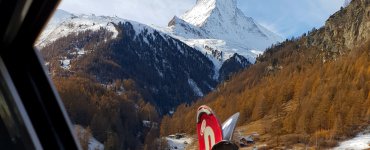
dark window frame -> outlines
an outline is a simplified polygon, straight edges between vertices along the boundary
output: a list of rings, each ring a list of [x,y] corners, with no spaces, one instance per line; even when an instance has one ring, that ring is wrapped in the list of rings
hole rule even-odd
[[[43,65],[43,61],[39,55],[38,51],[34,49],[33,44],[44,26],[59,2],[59,0],[0,0],[0,17],[3,19],[0,25],[0,56],[9,75],[8,82],[12,82],[21,102],[25,109],[24,114],[28,116],[34,130],[31,136],[35,136],[39,139],[42,149],[65,150],[69,150],[82,149],[73,133],[72,126],[63,104],[56,90],[47,74]],[[38,146],[33,149],[40,149]]]
[[[42,149],[41,144],[38,138],[30,120],[15,88],[13,83],[11,81],[10,77],[6,68],[1,58],[0,59],[0,109],[1,107],[0,117],[3,124],[8,133],[9,139],[6,139],[13,145],[6,145],[11,147],[13,149],[17,149],[21,148],[26,149]]]

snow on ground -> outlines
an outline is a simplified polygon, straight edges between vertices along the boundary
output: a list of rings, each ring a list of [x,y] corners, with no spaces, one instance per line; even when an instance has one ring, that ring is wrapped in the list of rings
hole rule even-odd
[[[92,137],[89,141],[88,150],[104,150],[104,145],[98,141],[94,138]]]
[[[97,140],[91,135],[86,135],[86,131],[87,131],[86,129],[79,125],[75,125],[74,127],[75,129],[76,135],[77,133],[78,138],[88,136],[89,139],[88,144],[88,150],[104,150],[104,144],[103,144]]]
[[[169,112],[170,115],[174,114],[174,111],[172,110],[170,111]]]
[[[188,83],[193,90],[194,93],[198,96],[203,97],[204,95],[200,88],[198,86],[195,81],[189,78],[188,81]]]
[[[169,149],[172,150],[185,150],[185,148],[193,142],[193,139],[188,137],[178,139],[174,138],[166,137],[166,139],[168,143]]]
[[[262,54],[263,52],[264,51],[252,50],[254,51],[245,50],[249,48],[247,48],[242,45],[234,43],[234,44],[230,42],[228,44],[226,41],[217,39],[186,39],[179,37],[175,37],[178,39],[182,41],[188,45],[196,49],[202,53],[210,59],[214,65],[214,74],[213,79],[218,79],[219,75],[219,71],[225,61],[229,59],[236,53],[244,57],[249,61],[252,63],[254,63],[258,54]],[[220,52],[221,56],[211,54],[214,52]]]
[[[61,61],[60,59],[60,64],[63,69],[68,70],[71,68],[71,61],[75,60],[73,59],[69,59],[66,57],[64,57]],[[78,58],[89,53],[91,53],[91,50],[84,50],[83,48],[81,49],[76,48],[75,50],[76,50],[75,52],[71,52],[68,54],[76,56]],[[48,63],[44,65],[48,66],[50,64]]]
[[[151,127],[151,122],[147,120],[143,120],[142,122],[145,127]]]
[[[70,66],[71,60],[66,58],[64,60],[60,60],[61,62],[61,67],[64,69],[69,70],[70,68]]]
[[[159,123],[150,121],[146,120],[143,120],[142,122],[144,126],[144,127],[151,128],[158,128],[158,124]]]
[[[73,54],[75,55],[79,55],[77,56],[79,57],[86,54],[90,52],[90,51],[83,49],[84,48],[80,49],[76,48],[77,51]]]
[[[361,133],[354,138],[346,141],[341,142],[339,146],[333,149],[336,150],[362,150],[369,149],[370,147],[370,132],[366,132],[368,133]]]

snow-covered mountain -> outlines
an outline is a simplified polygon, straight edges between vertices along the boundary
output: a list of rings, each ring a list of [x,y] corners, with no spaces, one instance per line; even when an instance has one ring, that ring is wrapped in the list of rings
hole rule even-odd
[[[103,84],[108,84],[115,80],[134,79],[136,83],[148,93],[148,101],[152,101],[163,112],[167,112],[181,103],[192,101],[208,93],[231,74],[239,71],[250,66],[257,54],[262,53],[263,49],[273,43],[280,40],[276,35],[256,23],[250,18],[245,17],[241,11],[237,8],[235,0],[198,0],[197,5],[180,18],[176,17],[170,22],[170,27],[163,28],[150,26],[133,21],[123,19],[116,17],[89,15],[76,15],[62,10],[58,10],[36,42],[35,46],[39,48],[44,56],[51,74],[63,76],[76,73],[89,74]]]
[[[216,72],[213,63],[207,57],[197,50],[189,46],[181,41],[151,27],[137,22],[114,17],[87,15],[76,15],[60,10],[58,10],[35,44],[37,46],[44,57],[50,73],[54,76],[67,76],[75,74],[87,74],[103,84],[109,84],[117,80],[133,79],[144,90],[146,97],[144,99],[153,103],[161,112],[166,113],[184,102],[190,102],[199,98],[211,91],[216,87],[219,81],[215,76],[220,73]]]
[[[141,32],[141,30],[147,29],[151,32],[155,31],[148,26],[143,24],[138,23],[133,21],[126,20],[118,17],[102,16],[96,16],[93,14],[88,15],[84,14],[76,15],[63,10],[58,9],[48,24],[39,37],[35,44],[36,47],[41,48],[51,43],[60,38],[65,37],[71,34],[87,31],[97,31],[101,29],[105,29],[113,34],[108,39],[115,39],[119,33],[114,24],[130,22],[133,26],[136,32]]]
[[[284,40],[279,36],[257,23],[252,17],[246,17],[243,13],[237,6],[236,0],[197,0],[196,5],[190,10],[180,17],[175,16],[168,24],[169,28],[161,29],[191,46],[205,53],[210,53],[209,49],[217,50],[220,54],[222,51],[222,56],[215,56],[214,61],[216,66],[220,68],[222,63],[237,53],[248,59],[250,62],[254,62],[257,55],[262,53],[265,49],[273,44]],[[218,64],[216,60],[220,61]]]

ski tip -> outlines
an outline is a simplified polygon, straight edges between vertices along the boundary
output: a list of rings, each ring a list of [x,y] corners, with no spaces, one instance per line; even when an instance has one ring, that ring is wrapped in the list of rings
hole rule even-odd
[[[232,140],[233,134],[239,118],[240,113],[238,113],[240,112],[236,113],[230,117],[222,124],[223,138],[225,140]]]
[[[197,115],[197,130],[199,146],[199,150],[211,150],[212,147],[219,142],[223,140],[222,130],[221,125],[217,117],[212,110],[212,109],[207,106],[203,105],[198,108]]]
[[[236,113],[230,117],[222,124],[223,128],[229,126],[233,123],[236,124],[237,120],[239,119],[240,113],[238,113],[240,112]]]
[[[201,115],[205,113],[205,114],[210,115],[214,114],[211,108],[205,105],[203,105],[199,107],[197,113],[196,123],[200,123],[198,122],[202,120],[200,120]]]

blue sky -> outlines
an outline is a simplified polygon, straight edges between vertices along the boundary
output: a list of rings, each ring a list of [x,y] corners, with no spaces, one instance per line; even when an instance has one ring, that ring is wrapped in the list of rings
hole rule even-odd
[[[248,16],[253,17],[256,21],[265,26],[269,29],[279,34],[283,37],[288,38],[294,36],[298,36],[310,30],[314,27],[318,28],[324,25],[326,19],[343,5],[344,0],[238,0],[238,7]],[[137,21],[142,23],[163,26],[167,25],[168,21],[175,15],[179,16],[189,9],[195,4],[196,0],[63,0],[58,8],[74,13],[93,13],[97,15],[104,15],[117,16],[126,19]]]
[[[323,26],[325,22],[329,16],[339,10],[341,6],[343,6],[345,0],[239,0],[239,7],[247,16],[251,16],[255,19],[261,24],[283,36],[284,37],[298,36],[305,32],[312,29],[313,27],[317,28]]]

